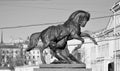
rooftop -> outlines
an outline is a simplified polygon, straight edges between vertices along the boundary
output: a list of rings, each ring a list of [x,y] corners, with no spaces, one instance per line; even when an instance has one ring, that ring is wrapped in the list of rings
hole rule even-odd
[[[18,46],[12,45],[0,44],[0,48],[8,48],[13,49],[14,48],[18,48]]]

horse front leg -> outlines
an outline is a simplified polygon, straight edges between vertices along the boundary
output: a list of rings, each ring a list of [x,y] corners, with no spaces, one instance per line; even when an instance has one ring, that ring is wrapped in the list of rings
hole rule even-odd
[[[81,48],[83,43],[81,44],[79,44],[77,48],[76,46],[75,49],[71,52],[74,52],[79,49]]]
[[[79,46],[81,46],[79,47],[77,47],[73,50],[75,51],[79,49],[80,47],[81,49],[82,44],[84,43],[84,39],[80,36],[76,34],[72,36],[72,39],[76,39],[82,42]]]
[[[96,40],[87,33],[85,33],[81,32],[81,37],[86,37],[90,38],[93,42],[94,44],[98,45]]]

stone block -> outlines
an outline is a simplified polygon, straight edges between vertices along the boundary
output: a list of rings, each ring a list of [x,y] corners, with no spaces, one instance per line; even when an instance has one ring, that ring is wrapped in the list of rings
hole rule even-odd
[[[34,71],[93,71],[90,69],[86,69],[84,64],[43,64],[38,67],[40,68],[34,68]]]

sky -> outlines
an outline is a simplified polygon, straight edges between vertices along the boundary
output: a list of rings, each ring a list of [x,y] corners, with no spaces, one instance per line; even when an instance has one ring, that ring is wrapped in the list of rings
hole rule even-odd
[[[1,28],[0,31],[4,31],[3,32],[4,37],[3,38],[5,43],[8,43],[12,41],[12,40],[21,39],[25,40],[29,36],[33,33],[35,32],[39,32],[48,27],[49,26],[54,25],[51,23],[53,23],[60,22],[65,22],[74,11],[79,10],[84,10],[90,13],[91,14],[91,18],[106,16],[114,14],[110,11],[110,8],[119,0],[0,0],[0,28],[4,27],[8,27],[21,26],[29,25],[42,24],[50,23],[52,24],[48,25],[44,25],[29,27],[18,28],[10,29],[5,29],[1,30]],[[82,30],[88,30],[94,32],[102,29],[106,27],[108,23],[110,18],[104,18],[100,19],[91,19],[87,24],[85,28],[82,28]],[[53,24],[56,25],[58,24]]]

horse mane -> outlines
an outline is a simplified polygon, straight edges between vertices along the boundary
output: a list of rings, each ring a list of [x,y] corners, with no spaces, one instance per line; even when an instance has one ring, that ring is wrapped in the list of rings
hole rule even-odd
[[[68,19],[64,24],[67,25],[71,22],[73,21],[74,22],[80,23],[76,21],[79,19],[83,20],[81,19],[86,18],[88,22],[90,18],[90,13],[87,12],[82,10],[78,10],[74,12],[73,12]]]

